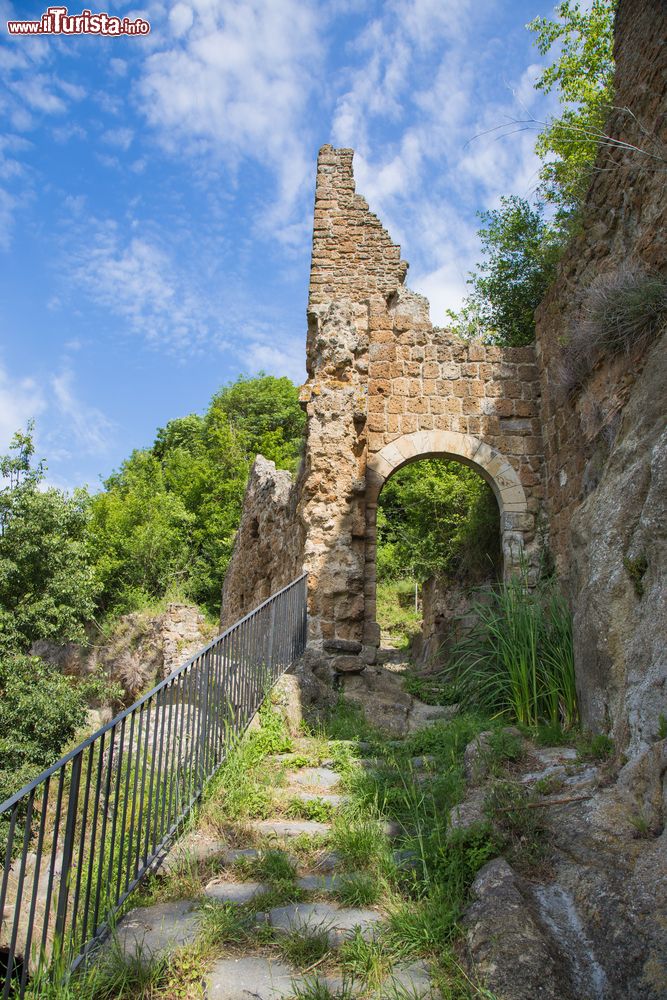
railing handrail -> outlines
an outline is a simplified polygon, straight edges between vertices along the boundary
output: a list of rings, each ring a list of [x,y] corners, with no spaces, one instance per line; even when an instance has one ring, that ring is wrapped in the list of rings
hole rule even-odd
[[[21,998],[31,972],[46,968],[55,957],[73,971],[106,934],[138,884],[163,861],[211,778],[226,760],[232,741],[240,737],[279,677],[304,654],[307,631],[307,576],[304,572],[214,638],[132,704],[85,739],[0,805],[0,834],[7,836],[0,860],[0,939],[4,968],[0,970],[0,998],[8,1000],[16,981]]]
[[[200,649],[184,663],[136,701],[78,744],[75,747],[6,800],[0,804],[0,816],[9,810],[26,795],[62,767],[67,765],[75,756],[90,746],[104,734],[116,726],[174,680],[188,670],[194,662],[215,646],[227,635],[234,631],[268,604],[305,578],[307,574],[303,573],[278,591],[271,595],[236,622],[215,637],[206,645]]]

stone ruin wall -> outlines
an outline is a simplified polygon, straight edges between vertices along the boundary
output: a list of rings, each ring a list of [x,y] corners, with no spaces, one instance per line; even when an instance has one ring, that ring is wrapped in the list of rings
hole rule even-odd
[[[665,503],[667,484],[664,400],[667,381],[664,336],[647,351],[601,360],[579,392],[569,399],[560,387],[563,344],[583,317],[588,293],[597,279],[640,264],[653,271],[667,276],[667,7],[659,0],[620,0],[616,28],[616,108],[607,124],[607,133],[649,150],[657,156],[602,147],[583,211],[581,231],[562,260],[556,280],[537,312],[537,346],[541,377],[541,416],[546,466],[546,487],[551,547],[574,612],[575,657],[584,720],[592,729],[609,728],[619,744],[637,749],[656,738],[660,714],[667,715],[667,623],[665,609]],[[648,565],[637,589],[629,568],[645,557]]]
[[[506,567],[515,565],[522,551],[534,545],[537,514],[543,497],[538,378],[533,348],[503,349],[465,342],[431,325],[427,300],[404,287],[407,266],[385,229],[355,189],[352,165],[353,151],[324,146],[318,159],[307,343],[308,379],[300,395],[308,416],[308,435],[298,508],[305,535],[304,566],[310,577],[311,643],[348,654],[335,660],[337,669],[356,669],[358,652],[371,662],[380,637],[375,618],[375,519],[378,496],[385,479],[400,466],[419,457],[454,457],[475,468],[491,483],[500,505]]]
[[[337,670],[356,670],[373,661],[380,634],[375,619],[376,510],[379,493],[387,476],[412,459],[437,456],[455,458],[476,469],[492,486],[500,507],[505,566],[508,571],[535,548],[536,520],[543,497],[538,376],[533,348],[503,349],[465,342],[431,324],[427,300],[404,287],[407,265],[384,227],[355,189],[352,165],[353,151],[324,146],[318,157],[307,337],[307,379],[300,396],[308,417],[305,453],[296,484],[259,458],[251,474],[235,550],[223,591],[223,624],[229,624],[303,569],[309,573],[310,647],[334,654]]]
[[[297,486],[288,470],[276,470],[275,463],[258,454],[251,470],[245,494],[241,519],[235,540],[233,556],[225,576],[222,594],[221,625],[223,629],[229,627],[277,591],[300,575],[302,571],[303,531],[296,514]]]

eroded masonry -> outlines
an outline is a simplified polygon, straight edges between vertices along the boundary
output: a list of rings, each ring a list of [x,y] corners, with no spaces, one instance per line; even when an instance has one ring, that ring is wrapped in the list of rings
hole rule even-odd
[[[476,469],[491,485],[500,507],[504,568],[509,574],[534,547],[536,521],[543,496],[543,466],[539,419],[539,383],[533,347],[501,348],[465,342],[430,323],[428,301],[404,286],[408,266],[381,223],[355,189],[351,150],[324,146],[318,156],[307,340],[307,380],[300,395],[308,416],[306,454],[298,483],[293,490],[264,464],[263,473],[278,490],[273,503],[258,504],[268,518],[277,505],[286,511],[292,528],[287,530],[282,516],[275,520],[279,538],[266,525],[241,525],[240,544],[248,559],[252,540],[287,557],[290,573],[302,566],[309,574],[310,641],[335,656],[337,670],[352,670],[373,661],[380,634],[375,619],[376,510],[378,497],[386,478],[408,462],[425,457],[454,458]],[[269,573],[276,557],[266,550],[256,559],[257,589],[246,582],[242,602],[260,597],[287,577],[281,566],[279,579]],[[245,607],[230,605],[231,592],[240,593],[229,578],[226,613],[231,618]],[[250,491],[267,490],[267,484],[252,483]]]

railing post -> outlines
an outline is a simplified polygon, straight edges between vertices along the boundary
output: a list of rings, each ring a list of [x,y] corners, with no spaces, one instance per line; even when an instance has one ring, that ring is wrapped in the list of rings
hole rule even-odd
[[[267,673],[272,677],[273,668],[274,646],[275,621],[276,617],[276,601],[273,600],[270,607],[270,612],[267,645],[266,665]]]
[[[63,848],[61,878],[56,909],[56,917],[54,929],[54,936],[57,949],[63,945],[69,890],[69,884],[73,858],[82,760],[83,754],[79,753],[73,758]],[[50,877],[54,875],[52,870]]]

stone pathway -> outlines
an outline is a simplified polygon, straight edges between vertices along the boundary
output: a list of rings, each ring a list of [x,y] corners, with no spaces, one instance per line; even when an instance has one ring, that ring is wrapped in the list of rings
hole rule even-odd
[[[210,870],[208,880],[202,885],[200,899],[186,899],[133,909],[119,924],[117,939],[125,954],[142,959],[195,943],[201,925],[201,898],[226,906],[243,907],[258,928],[270,928],[276,940],[285,935],[303,938],[325,935],[329,950],[323,969],[292,966],[260,944],[228,948],[222,947],[205,979],[204,994],[208,1000],[279,1000],[307,987],[313,997],[313,976],[316,976],[317,997],[360,995],[378,1000],[400,996],[416,1000],[434,993],[426,963],[418,962],[398,964],[386,978],[386,988],[366,990],[345,981],[336,965],[337,951],[344,942],[357,935],[369,942],[381,931],[385,916],[377,907],[345,906],[331,898],[344,880],[342,858],[325,846],[305,855],[308,861],[290,855],[290,845],[298,838],[318,838],[312,842],[325,844],[332,823],[300,819],[287,819],[280,815],[239,824],[238,838],[247,835],[250,844],[232,848],[219,840],[208,839],[196,830],[182,839],[167,860],[166,870],[172,872],[188,858]],[[305,803],[319,803],[335,811],[347,800],[341,789],[341,777],[330,760],[319,766],[297,766],[308,758],[306,753],[277,754],[266,759],[266,766],[283,774],[276,784],[276,804],[297,798]],[[248,873],[269,851],[280,851],[293,867],[299,900],[285,905],[269,905],[262,911],[261,896],[271,897],[272,888]],[[374,769],[383,763],[373,759],[358,759],[357,767]],[[430,758],[414,759],[413,766],[428,773]],[[390,838],[400,832],[396,824],[385,823],[385,832]],[[308,751],[307,741],[299,740],[301,751]],[[360,752],[368,752],[368,746],[360,746]]]

